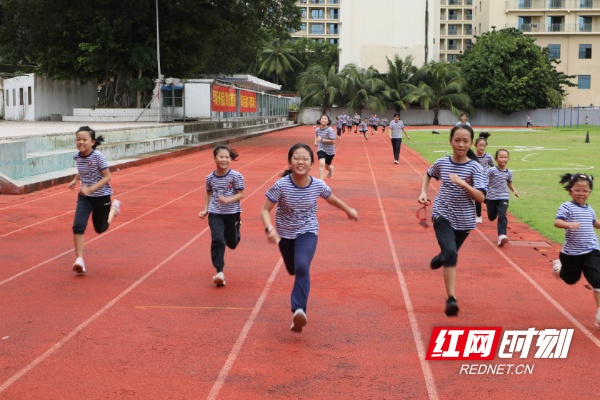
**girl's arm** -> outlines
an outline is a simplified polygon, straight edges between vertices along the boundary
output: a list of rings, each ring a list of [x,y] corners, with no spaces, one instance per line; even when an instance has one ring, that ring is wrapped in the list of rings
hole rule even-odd
[[[431,178],[426,172],[423,177],[422,182],[422,186],[421,193],[418,199],[418,202],[422,204],[426,204],[428,200],[427,195],[427,189],[429,185]]]
[[[485,194],[481,190],[477,189],[470,185],[456,174],[449,174],[450,181],[455,184],[463,188],[468,191],[471,197],[477,202],[482,203],[485,201]]]
[[[402,130],[404,134],[407,138],[408,139],[410,140],[410,137],[407,132],[403,127]]]
[[[80,174],[78,173],[76,173],[76,174],[71,182],[70,181],[69,188],[72,189],[75,187],[75,186],[77,182],[80,178]]]
[[[272,243],[279,243],[280,238],[276,230],[273,226],[271,222],[270,213],[276,203],[272,202],[267,198],[261,210],[261,216],[263,223],[265,227],[265,231],[267,236],[267,240]]]
[[[562,219],[558,218],[556,218],[554,224],[555,227],[562,229],[569,229],[574,230],[579,229],[581,223],[577,222],[568,222]]]
[[[100,188],[110,182],[111,178],[110,172],[108,168],[106,168],[101,171],[102,175],[102,177],[98,182],[91,186],[81,186],[80,191],[83,195],[87,196]]]
[[[212,195],[212,191],[208,191],[206,192],[205,201],[205,206],[203,210],[199,212],[199,217],[201,218],[205,218],[208,214],[208,208]]]
[[[223,196],[219,196],[219,202],[223,204],[227,204],[235,202],[241,200],[244,196],[243,190],[239,190],[241,191],[237,191],[234,195],[227,197]]]
[[[512,183],[513,182],[507,182],[507,184],[508,188],[512,191],[515,196],[515,197],[519,197],[518,194],[518,193],[514,187]]]
[[[594,220],[593,224],[594,228],[599,229],[600,229],[600,221],[596,219],[597,220]]]
[[[343,211],[345,211],[349,219],[356,221],[358,221],[358,214],[356,209],[350,207],[344,202],[340,199],[335,196],[336,195],[331,194],[330,196],[325,199],[328,203],[342,210]]]

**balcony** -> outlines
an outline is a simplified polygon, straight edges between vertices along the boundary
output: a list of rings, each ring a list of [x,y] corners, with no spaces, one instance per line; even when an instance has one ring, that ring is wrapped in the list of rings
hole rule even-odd
[[[547,33],[585,33],[600,34],[600,23],[571,24],[557,23],[548,24],[544,23],[537,23],[533,22],[528,24],[506,24],[505,28],[515,28],[524,33],[542,34]]]
[[[574,10],[581,9],[585,10],[596,9],[600,10],[600,0],[507,0],[505,6],[508,11],[519,10]]]

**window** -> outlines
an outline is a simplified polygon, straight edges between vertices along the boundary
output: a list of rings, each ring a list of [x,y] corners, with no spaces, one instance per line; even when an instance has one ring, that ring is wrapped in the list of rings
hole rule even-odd
[[[324,4],[324,0],[311,0],[311,4]]]
[[[339,19],[339,9],[330,9],[329,16],[330,19]]]
[[[458,61],[458,55],[456,54],[448,54],[447,57],[447,62],[454,62]]]
[[[183,91],[182,87],[180,88],[176,87],[173,89],[167,86],[162,86],[161,91],[162,100],[162,105],[166,107],[183,107]]]
[[[306,30],[306,23],[301,23],[299,30],[300,31],[305,32]]]
[[[448,0],[448,5],[459,5],[459,0]]]
[[[31,105],[32,103],[32,88],[30,85],[28,88],[28,104]]]
[[[447,46],[447,50],[457,50],[457,40],[453,39],[449,39],[448,42]]]
[[[19,88],[19,105],[24,105],[24,99],[23,97],[24,93],[23,88]]]
[[[468,35],[472,35],[472,25],[468,24],[470,25],[465,25],[465,34]]]
[[[563,0],[548,0],[548,7],[551,8],[562,8],[563,6]]]
[[[548,17],[548,32],[561,32],[563,29],[563,17],[561,16],[551,16],[553,17]]]
[[[583,16],[579,17],[579,31],[582,32],[591,32],[592,30],[592,17],[588,16]]]
[[[532,4],[532,1],[530,0],[519,0],[518,7],[518,8],[522,9],[526,9],[531,8]]]
[[[472,44],[472,40],[470,39],[465,39],[465,49],[467,49],[471,48]]]
[[[338,24],[329,24],[329,27],[328,34],[339,34]]]
[[[472,10],[465,10],[466,16],[465,20],[472,20],[473,18]]]
[[[448,20],[458,20],[458,10],[449,10]]]
[[[531,30],[531,17],[518,17],[518,27],[519,31],[524,32],[530,32]]]
[[[580,44],[579,47],[579,59],[591,59],[592,57],[592,45],[590,44]]]
[[[310,34],[324,34],[324,24],[312,24],[310,27]]]
[[[593,6],[593,0],[580,0],[580,8],[592,8]]]
[[[458,31],[458,25],[449,25],[448,28],[448,35],[457,35]]]
[[[338,39],[336,38],[331,38],[333,39],[329,39],[329,43],[337,45],[338,43]]]
[[[315,9],[311,10],[311,19],[324,19],[324,10],[322,9]]]
[[[578,89],[590,89],[591,87],[591,75],[578,75]]]
[[[551,58],[556,59],[560,59],[561,45],[559,44],[549,44],[548,47],[548,57]]]

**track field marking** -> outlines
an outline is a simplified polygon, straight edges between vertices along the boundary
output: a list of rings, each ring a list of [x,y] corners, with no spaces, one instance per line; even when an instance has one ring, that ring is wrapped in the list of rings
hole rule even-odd
[[[164,265],[172,260],[191,245],[208,231],[210,227],[206,227],[199,233],[170,255],[154,267],[117,296],[110,301],[98,311],[74,329],[68,334],[46,351],[4,382],[0,387],[0,394],[22,377],[53,354],[69,341],[76,335],[101,316],[119,301],[157,271]],[[254,310],[240,335],[244,339],[253,323],[257,312],[261,309],[255,305]],[[281,169],[278,173],[273,175],[249,195],[244,197],[241,202],[243,202],[255,194],[268,182],[275,178],[280,173]],[[282,263],[282,258],[276,266],[268,283],[269,290],[271,285],[269,284],[279,270]],[[267,156],[272,153],[269,153],[245,165],[253,163]],[[176,199],[169,202],[159,208],[171,203],[186,196],[186,194]],[[264,301],[262,294],[257,305],[261,306]],[[231,363],[232,365],[240,350],[238,348]],[[236,340],[236,345],[229,358],[228,362],[238,343]],[[268,290],[263,290],[263,294],[268,293]],[[196,189],[187,194],[200,190]]]
[[[211,310],[250,310],[254,308],[248,307],[227,307],[205,306],[145,306],[141,306],[134,306],[135,309],[143,310],[152,309],[170,309],[193,310],[202,310],[206,309]]]
[[[424,346],[422,340],[422,335],[420,331],[408,289],[396,251],[396,247],[392,237],[384,207],[379,191],[376,178],[370,158],[366,147],[366,143],[363,142],[366,156],[382,218],[396,273],[398,277],[410,324],[412,333],[419,359],[420,364],[425,381],[427,391],[430,399],[434,400],[439,398],[437,392],[434,378],[431,370],[425,358]]]
[[[185,197],[202,189],[204,184],[196,189],[194,189],[164,204],[136,217],[113,228],[96,237],[85,242],[86,245],[95,241],[101,239],[126,226],[175,202]],[[55,256],[45,260],[0,282],[0,286],[1,286],[19,277],[53,261],[74,251],[74,249],[69,249]],[[258,161],[268,156],[274,152],[274,151],[258,158],[237,169],[241,169]],[[164,180],[163,178],[156,183]],[[180,175],[180,173],[172,176]],[[273,177],[269,178],[273,180]]]

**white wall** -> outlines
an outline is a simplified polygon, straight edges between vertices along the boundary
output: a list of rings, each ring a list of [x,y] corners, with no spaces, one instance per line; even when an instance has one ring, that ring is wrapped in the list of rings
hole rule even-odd
[[[396,54],[403,59],[409,55],[414,57],[413,65],[420,66],[425,62],[425,1],[403,0],[354,0],[342,2],[340,12],[341,29],[340,34],[340,69],[351,62],[362,68],[374,67],[381,72],[387,72],[387,66],[386,57],[392,60]],[[429,5],[428,61],[438,54],[433,41],[436,25],[439,31],[439,8],[436,1],[430,0]]]
[[[4,80],[4,96],[6,101],[6,94],[8,89],[8,100],[5,105],[5,119],[26,121],[49,120],[52,114],[71,115],[74,107],[92,107],[97,101],[96,87],[92,82],[83,85],[76,81],[57,81],[33,74],[29,74]],[[22,91],[22,99],[20,94]]]
[[[187,118],[211,118],[211,86],[212,80],[189,80],[185,82],[184,90],[185,102],[185,113]]]

